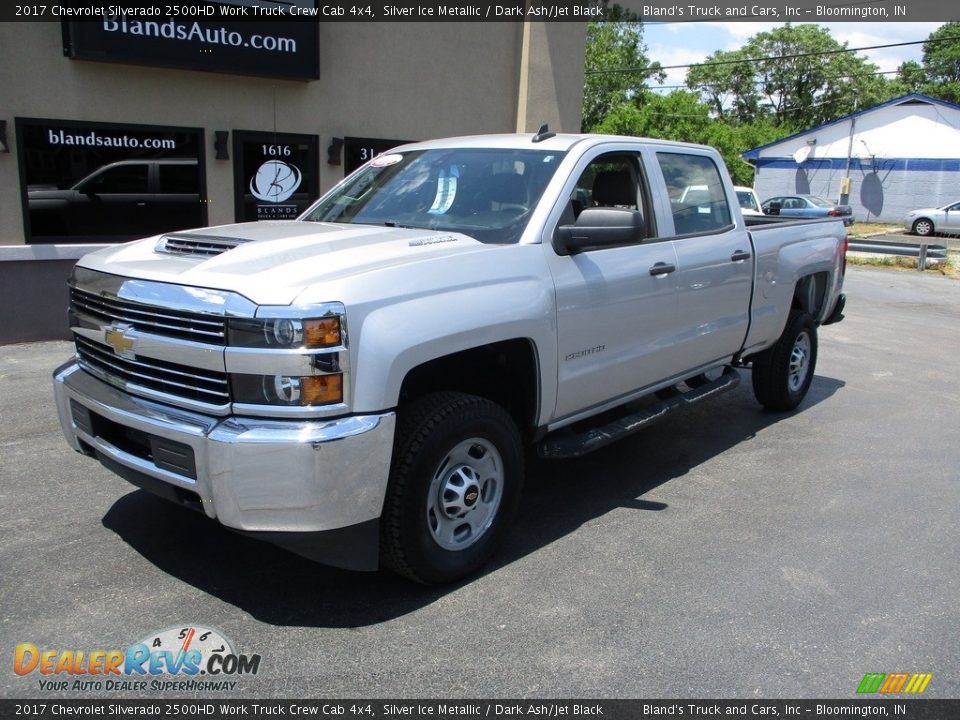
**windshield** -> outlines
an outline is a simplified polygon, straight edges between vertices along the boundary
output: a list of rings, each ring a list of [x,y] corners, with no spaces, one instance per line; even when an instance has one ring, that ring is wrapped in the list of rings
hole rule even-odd
[[[739,204],[742,209],[746,209],[758,211],[759,210],[756,201],[752,192],[748,191],[737,191],[737,195]]]
[[[514,243],[519,239],[535,206],[565,153],[551,151],[490,148],[458,149],[445,148],[380,155],[302,217],[307,221],[410,227],[460,232],[486,243]]]

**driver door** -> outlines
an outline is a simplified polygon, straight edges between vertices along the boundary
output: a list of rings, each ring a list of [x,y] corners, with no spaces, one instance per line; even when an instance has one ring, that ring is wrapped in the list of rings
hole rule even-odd
[[[945,232],[955,233],[960,232],[960,203],[955,203],[945,208],[944,220],[941,226],[936,230],[941,230]]]
[[[677,259],[673,242],[654,238],[651,201],[638,150],[627,149],[604,152],[599,148],[581,161],[576,182],[566,190],[569,201],[557,225],[574,224],[577,215],[586,207],[618,207],[642,212],[647,221],[648,237],[625,246],[588,249],[572,255],[559,255],[548,243],[545,249],[556,289],[558,349],[558,394],[554,418],[561,419],[600,406],[673,374],[675,357],[670,340],[676,322],[678,293],[676,273]],[[667,271],[654,273],[654,267]]]

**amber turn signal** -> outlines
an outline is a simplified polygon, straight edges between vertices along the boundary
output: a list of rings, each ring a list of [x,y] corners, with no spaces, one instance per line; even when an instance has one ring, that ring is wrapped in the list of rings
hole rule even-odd
[[[301,390],[300,405],[314,405],[333,404],[342,402],[343,397],[342,374],[335,374],[331,375],[325,375],[305,377],[301,379]]]
[[[327,317],[316,319],[303,320],[303,335],[305,348],[313,348],[329,347],[341,344],[341,330],[339,317]]]

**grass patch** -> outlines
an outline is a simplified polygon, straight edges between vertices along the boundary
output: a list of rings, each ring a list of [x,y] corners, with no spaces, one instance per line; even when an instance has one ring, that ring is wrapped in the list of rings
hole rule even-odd
[[[865,223],[855,222],[850,228],[849,233],[851,237],[864,237],[898,231],[903,231],[902,226],[895,224]]]
[[[877,257],[858,254],[848,253],[847,258],[848,265],[852,265],[871,268],[902,270],[917,272],[918,262],[916,258],[912,258],[896,256],[885,256]],[[954,279],[960,279],[960,256],[956,253],[949,253],[946,262],[941,262],[928,266],[925,272],[930,272]]]

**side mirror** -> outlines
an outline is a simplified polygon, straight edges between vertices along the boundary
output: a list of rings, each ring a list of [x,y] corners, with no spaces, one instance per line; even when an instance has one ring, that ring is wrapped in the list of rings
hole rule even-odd
[[[572,255],[588,249],[618,246],[638,242],[645,237],[645,225],[642,214],[636,210],[617,208],[587,208],[582,211],[574,224],[559,226],[554,233],[553,244],[555,251],[560,255]]]
[[[772,215],[780,215],[780,211],[782,206],[780,202],[773,202],[764,210],[765,214]]]
[[[97,196],[96,178],[85,183],[77,188],[77,192],[82,195],[92,198]]]

